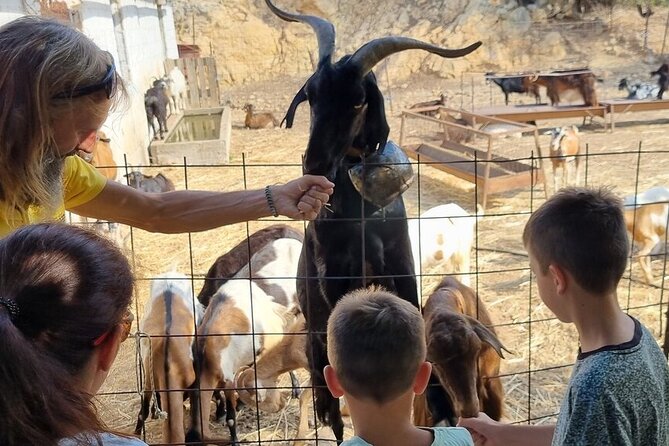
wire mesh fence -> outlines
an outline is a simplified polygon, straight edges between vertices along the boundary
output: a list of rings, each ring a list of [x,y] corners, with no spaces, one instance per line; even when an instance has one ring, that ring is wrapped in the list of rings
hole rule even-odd
[[[478,217],[471,255],[471,285],[479,294],[490,312],[499,338],[509,351],[502,363],[501,376],[505,392],[505,420],[517,423],[554,422],[579,343],[573,328],[559,322],[542,303],[537,293],[521,240],[522,228],[529,215],[545,198],[545,189],[552,193],[551,171],[547,169],[546,180],[515,190],[492,195],[487,209]],[[124,244],[134,264],[137,278],[136,297],[133,307],[137,322],[146,315],[145,307],[150,298],[150,282],[161,274],[172,271],[185,273],[194,296],[198,294],[212,261],[255,232],[280,222],[303,232],[306,223],[283,220],[279,218],[234,225],[204,233],[160,235],[129,228]],[[585,183],[592,186],[612,185],[621,196],[632,195],[665,181],[669,152],[646,143],[611,151],[599,146],[597,139],[613,138],[611,134],[595,130],[583,159]],[[285,154],[281,163],[241,160],[227,165],[207,166],[170,166],[124,166],[127,171],[140,167],[147,173],[163,172],[181,189],[231,190],[260,188],[268,183],[284,181],[300,174],[299,153]],[[311,396],[307,396],[309,427],[298,435],[299,403],[291,399],[292,385],[287,375],[267,385],[281,391],[279,409],[273,413],[255,409],[255,396],[246,399],[252,404],[238,406],[236,430],[242,444],[291,444],[303,435],[308,444],[323,444],[333,439],[330,429],[314,423]],[[111,427],[124,432],[133,431],[145,384],[151,375],[143,360],[149,350],[142,351],[139,344],[148,336],[134,325],[135,336],[124,344],[113,370],[99,397],[102,416]],[[618,289],[620,302],[627,312],[640,320],[659,338],[664,334],[666,303],[664,298],[666,259],[663,240],[659,254],[652,263],[656,281],[652,284],[645,283],[636,258],[630,257],[629,267]],[[477,186],[454,178],[437,168],[435,162],[412,161],[416,177],[413,185],[404,195],[408,218],[416,218],[435,205],[454,201],[471,214],[476,213]],[[250,334],[232,329],[212,335],[228,339],[254,336],[238,344],[252,345],[253,356],[243,365],[253,367],[285,331],[250,330]],[[497,150],[512,161],[540,165],[532,137],[508,138]],[[453,266],[445,262],[425,268],[417,281],[424,300],[444,275],[453,272]],[[148,419],[141,435],[150,444],[173,444],[163,440],[160,426],[163,420]],[[227,423],[201,420],[210,425],[212,444],[229,439]],[[237,369],[210,389],[240,390],[234,380]],[[308,372],[297,370],[298,387],[309,388]],[[187,401],[184,424],[189,427],[192,404]],[[472,159],[479,170],[492,160]],[[192,338],[193,334],[167,334],[174,339]],[[253,317],[260,317],[261,305],[253,307]],[[295,320],[287,316],[285,329]],[[176,387],[170,390],[181,393],[187,389]],[[643,128],[650,132],[655,130],[652,125]],[[300,332],[285,337],[305,336]],[[282,279],[295,280],[297,274]],[[164,368],[164,363],[149,365]],[[347,420],[347,435],[352,434]],[[191,296],[191,306],[198,302]]]
[[[415,176],[412,187],[403,194],[409,220],[419,219],[425,211],[439,205],[455,203],[476,219],[468,271],[462,271],[446,258],[422,269],[416,280],[420,296],[425,300],[444,275],[455,274],[460,279],[468,278],[490,313],[497,334],[508,351],[501,363],[500,377],[505,391],[503,420],[514,423],[549,423],[555,420],[579,346],[575,329],[559,322],[539,298],[521,238],[523,226],[531,214],[554,190],[546,129],[567,121],[551,121],[538,128],[538,132],[496,138],[491,160],[478,155],[446,162],[418,158],[411,161]],[[245,403],[238,402],[234,426],[241,445],[335,444],[331,429],[316,421],[308,371],[296,364],[294,377],[278,373],[250,376],[247,371],[264,367],[273,352],[285,362],[289,351],[305,353],[304,328],[289,305],[281,311],[282,328],[258,329],[269,303],[246,278],[237,278],[247,306],[249,330],[230,325],[208,332],[209,337],[234,346],[220,363],[226,374],[220,382],[194,387],[207,391],[228,391],[211,401],[202,401],[213,412],[209,418],[193,417],[194,401],[185,399],[183,422],[174,414],[179,409],[165,404],[166,394],[161,394],[161,408],[137,432],[151,445],[185,444],[179,441],[168,441],[162,429],[167,420],[179,422],[188,430],[194,425],[211,430],[206,443],[223,444],[230,439],[231,406],[226,413],[226,395],[232,402],[240,396]],[[200,233],[167,235],[120,227],[116,236],[133,263],[136,276],[136,294],[132,310],[138,323],[148,314],[152,281],[166,274],[188,284],[192,331],[153,333],[133,325],[134,336],[123,344],[119,356],[98,398],[102,419],[113,429],[127,433],[134,432],[142,401],[157,403],[157,393],[144,394],[145,385],[154,381],[151,368],[164,370],[167,362],[147,360],[162,347],[159,340],[203,342],[202,325],[196,321],[197,297],[205,282],[205,276],[216,259],[257,232],[282,223],[303,234],[308,224],[279,218],[268,218]],[[307,65],[295,68],[304,74],[233,88],[222,88],[222,102],[233,104],[233,151],[229,164],[211,165],[192,164],[186,156],[182,165],[122,166],[126,173],[139,168],[146,174],[162,173],[174,182],[177,189],[228,191],[242,189],[262,189],[265,185],[285,182],[302,174],[301,157],[309,129],[308,112],[298,110],[294,130],[244,131],[242,105],[250,101],[262,110],[283,111],[310,72]],[[667,118],[658,111],[619,123],[617,132],[609,134],[599,121],[582,126],[582,183],[591,186],[612,186],[620,196],[629,196],[668,181],[669,151],[665,150]],[[434,98],[443,91],[449,106],[466,110],[503,104],[503,96],[496,86],[487,84],[483,72],[463,72],[456,80],[392,81],[392,58],[377,68],[377,78],[385,98],[393,139],[399,141],[400,112],[413,102]],[[637,259],[631,252],[629,266],[617,290],[621,307],[648,327],[659,340],[665,335],[667,302],[664,298],[666,267],[666,230],[653,256],[654,284],[646,283]],[[575,37],[598,35],[643,41],[644,24],[641,17],[632,37],[624,19],[625,11],[613,9],[598,20],[532,22],[532,32],[542,34],[569,29]],[[507,190],[491,193],[483,212],[478,207],[482,185],[448,173],[457,167],[477,172],[513,163],[527,167],[532,176],[526,184]],[[443,124],[417,119],[404,128],[405,144],[432,143],[440,147],[444,139]],[[597,89],[603,97],[620,96],[615,80],[607,79]],[[581,58],[568,56],[557,66],[517,68],[556,69],[582,66]],[[648,35],[648,47],[656,54],[664,54],[664,43],[658,33]],[[182,397],[192,390],[191,383],[170,386],[168,391]],[[487,147],[481,135],[460,143],[473,147]],[[305,278],[296,273],[273,278],[284,283]],[[512,103],[533,103],[532,97],[515,96]],[[345,418],[345,437],[352,435],[351,419]],[[244,71],[263,72],[264,66],[244,67]],[[226,71],[235,72],[233,60],[225,60]],[[241,39],[225,43],[231,46],[245,46]],[[306,391],[300,399],[294,397],[296,387]],[[197,351],[187,358],[197,364]],[[222,311],[217,317],[231,324]],[[249,241],[245,258],[252,257]],[[650,21],[665,20],[657,13]],[[452,215],[453,221],[467,217]]]

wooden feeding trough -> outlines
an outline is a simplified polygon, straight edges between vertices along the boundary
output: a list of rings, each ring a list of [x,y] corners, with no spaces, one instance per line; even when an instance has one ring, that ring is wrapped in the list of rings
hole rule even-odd
[[[488,194],[492,194],[532,186],[544,182],[542,156],[536,126],[449,108],[440,106],[402,111],[400,145],[409,156],[455,176],[477,185],[478,194],[477,202],[486,207]],[[540,168],[524,160],[510,159],[493,152],[500,146],[495,142],[504,137],[532,132]],[[429,123],[432,128],[439,128],[440,132],[413,132],[412,141],[407,142],[407,129],[409,121],[415,123]],[[458,116],[472,126],[454,122],[453,116]]]

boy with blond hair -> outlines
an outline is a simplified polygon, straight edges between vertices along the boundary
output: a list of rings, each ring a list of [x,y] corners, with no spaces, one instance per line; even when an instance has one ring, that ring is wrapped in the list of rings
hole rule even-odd
[[[329,318],[327,332],[329,365],[324,368],[326,384],[335,398],[344,397],[351,414],[356,436],[343,442],[342,446],[471,446],[474,442],[465,428],[418,428],[411,423],[411,414],[414,395],[424,393],[431,373],[431,364],[426,361],[425,329],[423,319],[417,308],[396,296],[381,289],[371,288],[350,292],[339,301]]]
[[[462,419],[459,424],[470,430],[478,446],[549,445],[560,446],[619,445],[639,446],[654,445],[669,445],[669,373],[666,360],[652,334],[637,320],[623,312],[619,306],[616,290],[627,264],[629,245],[620,199],[605,189],[568,188],[558,192],[533,213],[524,229],[523,238],[541,299],[560,321],[574,324],[580,339],[578,355],[556,425],[507,425],[493,421],[482,413],[476,418]]]

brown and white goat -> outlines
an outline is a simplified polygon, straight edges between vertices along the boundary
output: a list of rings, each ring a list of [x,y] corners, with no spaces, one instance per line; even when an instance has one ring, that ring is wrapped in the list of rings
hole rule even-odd
[[[483,303],[473,290],[452,277],[446,276],[430,295],[423,309],[423,314],[426,324],[427,358],[433,365],[433,372],[441,386],[428,386],[426,397],[429,411],[435,424],[446,422],[452,424],[459,417],[474,417],[481,411],[497,421],[502,415],[504,392],[499,376],[500,361],[503,347],[496,335],[489,315]]]
[[[245,122],[245,127],[251,129],[273,128],[279,126],[279,121],[275,118],[273,114],[269,112],[261,112],[255,113],[253,105],[249,103],[244,106],[242,110],[246,111]]]
[[[190,279],[180,273],[168,272],[151,282],[151,296],[145,308],[144,316],[139,325],[139,331],[147,336],[141,339],[142,362],[145,371],[144,394],[135,430],[136,435],[140,433],[147,417],[154,392],[160,409],[168,415],[163,422],[163,442],[172,444],[183,443],[185,439],[183,420],[183,406],[185,391],[195,382],[195,374],[193,365],[192,346],[196,323],[202,317],[203,307],[193,299]]]
[[[551,105],[555,106],[559,104],[561,100],[561,95],[568,91],[577,91],[583,99],[585,106],[599,106],[595,88],[596,76],[586,68],[585,69],[575,70],[555,71],[549,74],[543,75],[534,75],[530,79],[534,84],[545,87],[547,95],[551,101]]]
[[[277,224],[260,229],[243,240],[230,250],[216,259],[208,271],[205,277],[203,286],[197,297],[198,301],[206,307],[212,295],[224,284],[245,266],[253,255],[272,241],[283,238],[291,238],[302,242],[304,238],[303,232],[284,224]]]
[[[558,190],[557,168],[562,168],[562,186],[573,185],[578,185],[580,182],[580,163],[581,159],[580,155],[581,147],[579,132],[576,126],[558,127],[551,130],[546,133],[551,135],[551,140],[549,146],[549,154],[552,167],[554,187],[554,193]],[[575,183],[572,183],[573,179],[571,171],[575,169]]]
[[[187,441],[199,442],[209,438],[209,403],[214,389],[221,387],[226,388],[226,418],[230,433],[230,441],[237,443],[236,421],[236,405],[233,394],[234,378],[239,369],[252,363],[257,355],[265,349],[269,349],[281,341],[290,313],[283,302],[291,304],[295,301],[297,265],[303,243],[293,239],[279,239],[272,242],[255,254],[248,265],[237,273],[233,279],[228,281],[212,296],[198,330],[198,339],[196,349],[196,373],[198,390],[194,390],[191,395],[191,427],[186,437]]]
[[[669,189],[665,187],[654,187],[636,196],[631,196],[624,199],[625,206],[624,213],[625,223],[633,243],[639,249],[634,256],[637,258],[647,283],[652,285],[653,279],[650,254],[657,244],[666,239],[666,230],[669,217]],[[634,245],[631,250],[636,250]]]

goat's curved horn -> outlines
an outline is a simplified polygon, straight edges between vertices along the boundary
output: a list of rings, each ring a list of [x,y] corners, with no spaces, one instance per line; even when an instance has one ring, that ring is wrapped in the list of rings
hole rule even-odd
[[[539,75],[535,73],[528,76],[531,83],[532,82],[536,82],[538,79]]]
[[[291,128],[293,124],[294,116],[296,112],[297,107],[303,102],[307,100],[306,87],[306,82],[300,89],[295,96],[290,105],[286,114],[281,122],[280,126],[283,126],[284,122],[286,123],[286,128]]]
[[[279,9],[272,4],[270,0],[265,0],[267,5],[273,13],[285,21],[296,22],[301,22],[309,24],[315,32],[317,37],[319,49],[319,64],[324,58],[330,59],[334,51],[335,43],[335,31],[334,27],[329,21],[315,16],[295,14],[288,13]]]
[[[447,49],[432,45],[415,39],[404,37],[383,37],[385,38],[374,39],[361,47],[349,58],[349,63],[357,64],[360,68],[363,77],[372,70],[374,66],[386,57],[392,54],[402,51],[412,49],[422,49],[447,58],[453,58],[462,57],[476,50],[482,43],[480,41],[461,49]]]

